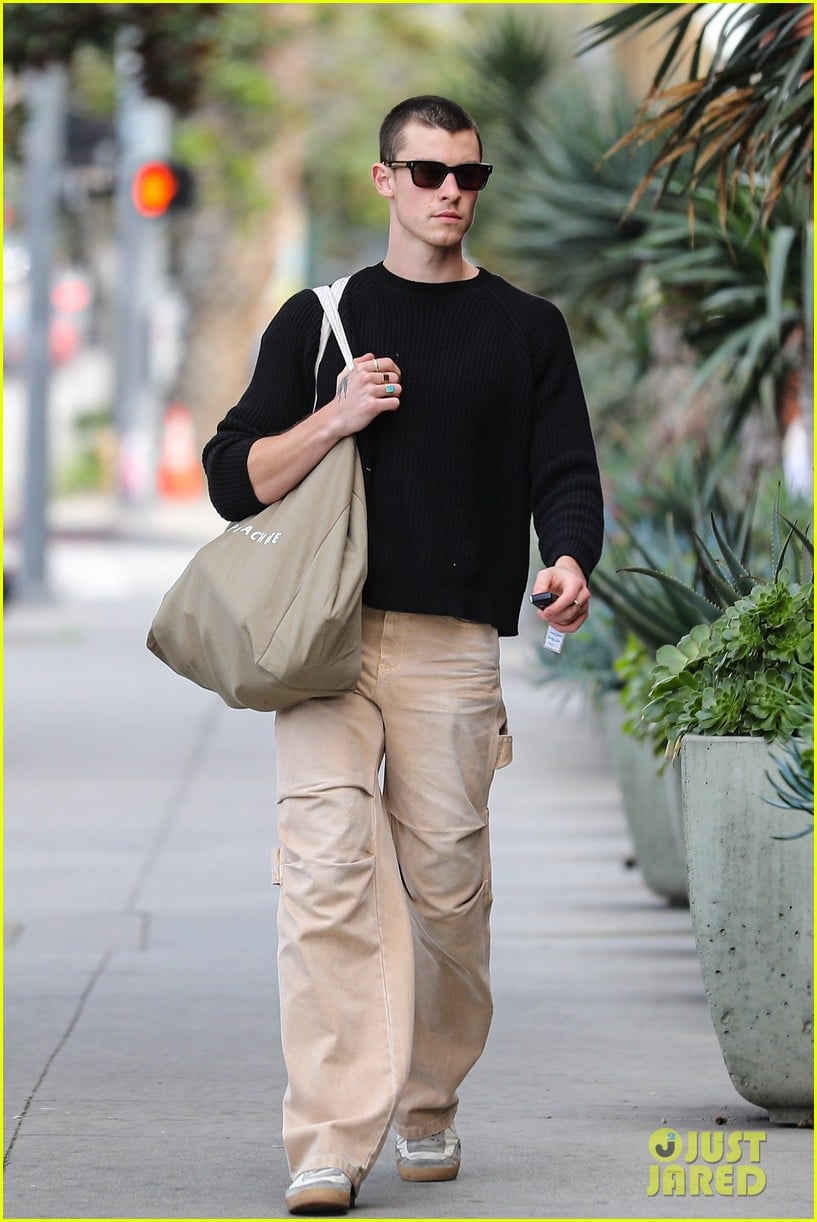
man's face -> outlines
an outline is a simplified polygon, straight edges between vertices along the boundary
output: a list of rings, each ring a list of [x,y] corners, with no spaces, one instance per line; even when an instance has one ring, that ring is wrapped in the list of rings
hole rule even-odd
[[[438,248],[449,248],[459,244],[473,223],[478,192],[459,189],[453,174],[449,174],[437,189],[427,189],[414,186],[409,168],[389,168],[375,170],[375,182],[380,193],[392,201],[392,234],[410,242],[414,240]],[[480,162],[479,144],[474,131],[467,130],[453,134],[418,123],[409,123],[403,131],[403,143],[395,155],[396,160],[431,160],[454,166],[469,162]]]

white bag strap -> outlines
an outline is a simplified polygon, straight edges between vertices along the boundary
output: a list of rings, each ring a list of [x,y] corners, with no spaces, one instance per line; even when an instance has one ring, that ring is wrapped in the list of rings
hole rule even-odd
[[[315,366],[315,397],[313,403],[313,412],[317,406],[317,380],[319,367],[325,351],[330,332],[334,334],[346,367],[350,368],[353,364],[353,355],[338,310],[338,304],[350,277],[346,276],[337,280],[331,285],[316,286],[313,290],[321,303],[324,313],[317,356]]]

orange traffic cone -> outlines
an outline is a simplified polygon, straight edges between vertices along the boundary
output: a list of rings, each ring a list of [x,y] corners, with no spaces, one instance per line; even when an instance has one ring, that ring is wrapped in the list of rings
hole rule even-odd
[[[200,496],[203,490],[203,473],[197,448],[192,413],[182,404],[173,404],[166,411],[163,424],[162,441],[157,473],[157,489],[160,496],[169,499],[193,499]]]

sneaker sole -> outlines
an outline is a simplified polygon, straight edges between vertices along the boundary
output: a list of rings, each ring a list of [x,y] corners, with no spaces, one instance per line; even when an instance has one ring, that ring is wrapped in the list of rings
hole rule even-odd
[[[423,1165],[405,1160],[397,1163],[397,1168],[400,1178],[409,1182],[438,1182],[454,1180],[457,1176],[460,1168],[459,1164],[446,1166],[429,1164]]]
[[[344,1214],[351,1209],[354,1199],[354,1194],[338,1189],[317,1186],[305,1188],[286,1197],[286,1202],[289,1212],[294,1215],[307,1214],[312,1216]]]

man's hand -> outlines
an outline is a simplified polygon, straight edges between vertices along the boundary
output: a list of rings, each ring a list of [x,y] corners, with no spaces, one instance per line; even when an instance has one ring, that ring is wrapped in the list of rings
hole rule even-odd
[[[352,368],[344,370],[338,377],[336,397],[283,433],[260,438],[253,443],[248,454],[247,469],[255,496],[263,504],[270,504],[284,496],[302,480],[342,438],[363,430],[379,413],[398,409],[400,394],[400,371],[390,357],[376,358],[370,353],[355,360]]]
[[[572,557],[562,556],[552,566],[539,571],[534,582],[532,594],[550,591],[557,595],[557,599],[545,608],[536,610],[537,616],[562,633],[574,633],[587,619],[589,612],[590,591],[581,568]]]
[[[401,386],[399,369],[390,357],[376,358],[371,352],[354,360],[353,368],[342,371],[338,378],[335,398],[321,410],[337,439],[361,431],[378,415],[383,412],[396,410],[399,406]]]

